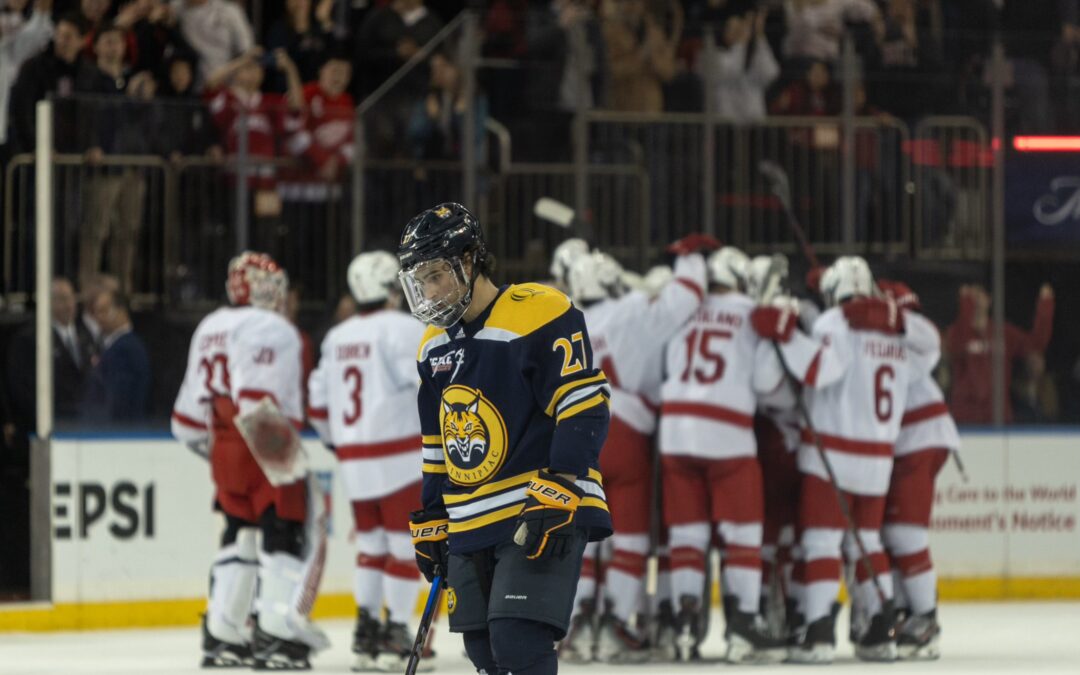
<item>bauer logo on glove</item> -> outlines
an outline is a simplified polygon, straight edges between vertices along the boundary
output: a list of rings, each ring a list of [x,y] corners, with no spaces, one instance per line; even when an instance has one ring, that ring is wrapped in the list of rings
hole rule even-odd
[[[573,534],[573,521],[584,492],[569,479],[543,470],[529,484],[526,491],[527,499],[519,518],[513,541],[525,549],[526,557],[531,560],[550,555],[561,558],[569,552]]]

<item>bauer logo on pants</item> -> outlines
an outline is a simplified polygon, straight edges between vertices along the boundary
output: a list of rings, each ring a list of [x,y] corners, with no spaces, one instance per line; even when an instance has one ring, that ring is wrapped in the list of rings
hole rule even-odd
[[[456,609],[457,603],[456,593],[453,587],[447,587],[446,592],[446,601],[448,613],[452,615]]]
[[[506,426],[502,416],[489,400],[477,389],[461,385],[454,385],[444,389],[440,414],[444,454],[450,481],[460,485],[476,485],[484,482],[496,474],[503,464],[507,454],[507,435]]]

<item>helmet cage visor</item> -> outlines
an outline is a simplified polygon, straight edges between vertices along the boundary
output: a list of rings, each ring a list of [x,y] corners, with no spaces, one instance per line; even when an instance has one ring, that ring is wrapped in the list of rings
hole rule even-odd
[[[447,328],[453,325],[463,316],[471,301],[472,284],[467,281],[464,266],[461,258],[439,258],[421,262],[414,266],[400,271],[398,276],[411,313],[422,322],[441,328]]]

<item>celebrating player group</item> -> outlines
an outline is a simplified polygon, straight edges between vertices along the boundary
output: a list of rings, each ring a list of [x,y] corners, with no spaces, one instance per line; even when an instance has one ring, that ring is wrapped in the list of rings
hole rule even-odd
[[[358,311],[326,333],[318,365],[303,382],[299,333],[283,317],[286,275],[266,254],[243,253],[229,264],[227,306],[205,317],[192,338],[186,375],[173,412],[173,434],[209,460],[225,531],[211,568],[209,599],[203,627],[203,666],[299,670],[330,643],[309,617],[327,555],[345,555],[326,548],[327,499],[309,473],[297,431],[304,415],[336,458],[354,518],[355,671],[416,672],[435,667],[427,637],[434,601],[416,626],[413,610],[425,578],[433,598],[445,597],[448,629],[461,635],[464,651],[480,674],[553,675],[560,662],[699,661],[718,580],[728,663],[830,663],[834,657],[841,579],[851,600],[851,638],[858,658],[870,661],[937,658],[936,578],[927,545],[935,476],[958,445],[958,433],[931,374],[940,354],[939,335],[905,284],[874,279],[864,259],[846,256],[811,272],[813,298],[795,299],[789,289],[787,260],[779,255],[753,258],[704,234],[689,235],[667,247],[674,264],[638,277],[581,239],[567,239],[554,250],[550,283],[494,284],[495,263],[477,218],[461,204],[445,203],[420,213],[405,226],[396,252],[364,251],[350,264],[347,280]],[[710,551],[719,552],[719,579],[713,579]]]

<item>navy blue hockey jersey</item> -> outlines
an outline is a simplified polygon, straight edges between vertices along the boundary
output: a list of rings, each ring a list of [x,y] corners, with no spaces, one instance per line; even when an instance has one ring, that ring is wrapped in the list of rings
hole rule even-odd
[[[524,502],[526,485],[540,469],[572,473],[585,494],[576,516],[577,526],[587,528],[592,541],[611,535],[611,521],[598,467],[599,453],[607,433],[609,386],[593,357],[583,315],[562,292],[540,284],[503,286],[493,303],[473,322],[460,322],[447,330],[428,327],[418,351],[418,368],[421,380],[418,402],[423,438],[423,502],[425,509],[449,514],[449,546],[454,553],[467,553],[511,538],[514,522]]]

